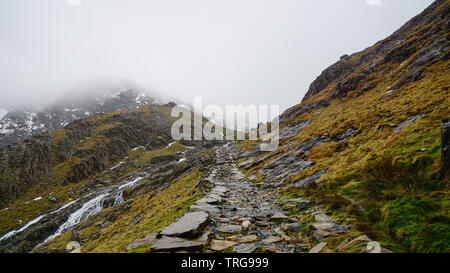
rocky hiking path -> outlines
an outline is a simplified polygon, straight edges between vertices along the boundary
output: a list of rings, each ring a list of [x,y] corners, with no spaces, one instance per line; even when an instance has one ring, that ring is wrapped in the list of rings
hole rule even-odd
[[[298,253],[303,252],[318,253],[322,251],[327,244],[321,240],[333,234],[346,232],[351,226],[337,224],[320,210],[320,206],[315,206],[305,211],[314,217],[313,231],[313,237],[318,244],[312,245],[309,241],[292,235],[304,226],[295,215],[290,216],[290,212],[282,209],[278,203],[279,197],[276,188],[268,186],[266,183],[254,184],[245,180],[245,176],[237,169],[233,156],[235,152],[235,147],[229,144],[216,149],[216,162],[207,179],[212,186],[211,192],[205,193],[204,197],[191,206],[189,211],[163,230],[158,234],[151,234],[143,239],[136,240],[128,246],[127,251],[145,245],[151,245],[151,252],[175,252],[179,251],[212,253],[217,252],[250,253],[261,251],[279,253]],[[307,208],[312,206],[313,202],[297,198],[286,200],[295,206]],[[341,247],[346,248],[359,243],[372,241],[366,236],[360,236],[352,241],[344,243]],[[379,244],[372,242],[371,248],[380,249]]]

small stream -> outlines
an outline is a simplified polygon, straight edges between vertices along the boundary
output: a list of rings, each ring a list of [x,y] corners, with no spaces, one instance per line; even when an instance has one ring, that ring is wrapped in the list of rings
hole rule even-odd
[[[35,246],[36,248],[52,240],[81,222],[97,214],[101,211],[109,207],[122,203],[124,200],[122,196],[125,189],[135,186],[140,181],[145,178],[139,176],[130,181],[127,181],[118,185],[112,185],[105,189],[101,189],[84,197],[70,202],[62,206],[54,211],[40,216],[30,221],[17,230],[13,230],[7,233],[0,238],[0,244],[7,239],[14,239],[13,237],[18,236],[41,221],[66,209],[70,211],[70,213],[66,221],[61,225],[58,228],[55,232],[40,243]],[[88,201],[80,202],[79,201],[84,199]]]

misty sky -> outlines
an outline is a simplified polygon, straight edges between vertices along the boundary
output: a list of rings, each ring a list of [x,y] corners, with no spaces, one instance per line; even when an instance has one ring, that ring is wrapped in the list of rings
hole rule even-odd
[[[166,93],[191,103],[193,96],[201,96],[206,104],[279,104],[282,110],[299,102],[313,80],[327,67],[339,59],[341,55],[359,51],[386,37],[434,1],[427,0],[203,0],[78,0],[60,0],[0,0],[0,108],[41,100],[47,100],[93,80],[131,79],[160,93]]]

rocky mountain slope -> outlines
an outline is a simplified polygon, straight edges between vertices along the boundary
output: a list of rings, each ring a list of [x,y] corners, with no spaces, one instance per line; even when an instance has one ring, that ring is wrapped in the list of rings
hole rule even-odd
[[[438,0],[388,38],[361,52],[346,56],[326,70],[314,81],[302,102],[280,115],[280,145],[275,152],[260,152],[260,141],[219,142],[201,141],[173,141],[170,134],[170,112],[174,104],[145,106],[138,108],[104,113],[72,122],[52,132],[46,132],[0,149],[0,252],[235,252],[240,253],[263,252],[371,252],[449,252],[450,230],[449,167],[449,121],[450,115],[448,30],[450,26],[450,1]]]
[[[15,109],[0,117],[0,148],[12,143],[19,142],[31,136],[47,131],[52,131],[61,128],[75,120],[92,117],[96,114],[101,113],[115,112],[121,110],[128,110],[143,106],[161,104],[161,99],[132,84],[125,83],[94,85],[91,87],[73,91],[72,93],[64,96],[49,105],[42,107],[28,107],[28,109]]]
[[[389,37],[362,51],[342,58],[323,72],[311,85],[301,104],[294,106],[281,115],[280,146],[275,152],[261,154],[252,142],[242,143],[241,168],[251,178],[283,188],[285,196],[310,198],[326,206],[326,212],[330,213],[345,224],[349,224],[366,233],[370,238],[384,241],[385,245],[398,251],[437,251],[448,252],[450,240],[448,174],[448,120],[450,116],[449,40],[450,18],[450,1],[436,1],[422,13],[414,18]],[[333,249],[340,241],[333,235],[324,240]],[[294,212],[302,214],[302,210]]]

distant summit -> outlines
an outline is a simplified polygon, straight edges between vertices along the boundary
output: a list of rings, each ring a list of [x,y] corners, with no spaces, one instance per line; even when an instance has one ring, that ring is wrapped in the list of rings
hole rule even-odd
[[[132,109],[149,105],[157,105],[167,103],[163,99],[132,83],[128,82],[122,82],[110,84],[94,84],[89,87],[80,88],[63,96],[46,106],[35,106],[20,108],[8,112],[0,108],[0,148],[12,143],[21,141],[31,136],[47,131],[52,131],[63,127],[72,121],[80,119],[87,118],[99,113],[105,113]]]

